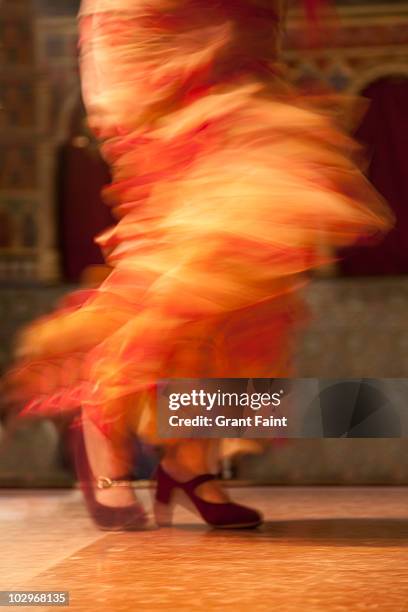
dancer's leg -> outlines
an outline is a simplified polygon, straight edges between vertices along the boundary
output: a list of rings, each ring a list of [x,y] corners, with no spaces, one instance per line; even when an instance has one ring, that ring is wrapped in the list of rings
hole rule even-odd
[[[89,464],[95,478],[102,476],[113,480],[122,478],[132,470],[132,457],[129,434],[124,421],[116,421],[109,436],[103,432],[87,413],[83,411],[82,416],[83,432]],[[130,505],[135,502],[135,495],[131,486],[114,487],[95,491],[97,501],[108,506],[120,507]]]

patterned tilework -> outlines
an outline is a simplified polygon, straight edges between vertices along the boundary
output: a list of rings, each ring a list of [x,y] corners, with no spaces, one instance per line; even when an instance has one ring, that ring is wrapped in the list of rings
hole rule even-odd
[[[33,105],[35,83],[32,81],[23,80],[10,76],[7,77],[3,76],[0,80],[0,86],[3,111],[0,116],[0,125],[5,128],[16,127],[16,128],[33,129],[36,127],[35,105]]]
[[[408,75],[408,8],[405,2],[358,2],[336,2],[339,18],[328,24],[319,32],[318,42],[311,44],[311,40],[305,31],[304,23],[298,10],[291,12],[285,39],[284,56],[288,64],[289,78],[299,86],[310,87],[311,80],[317,83],[325,84],[336,91],[344,91],[359,94],[363,88],[376,79],[395,73]]]
[[[38,206],[30,211],[31,220],[24,219],[6,229],[15,232],[9,241],[0,235],[0,279],[19,279],[22,267],[37,279],[54,280],[58,273],[53,245],[55,199],[53,165],[56,149],[61,140],[68,138],[71,115],[79,101],[79,84],[77,62],[77,31],[75,17],[80,0],[4,0],[0,4],[0,37],[3,43],[0,52],[0,86],[4,94],[4,109],[0,116],[1,134],[7,133],[7,139],[0,135],[0,191],[9,190],[23,194],[28,190],[34,191]],[[341,15],[341,28],[326,31],[320,48],[309,50],[304,25],[296,10],[288,25],[284,58],[288,65],[288,78],[299,86],[314,90],[317,85],[323,83],[337,91],[358,92],[371,81],[395,72],[408,74],[408,12],[404,1],[364,3],[352,0],[338,1]],[[19,251],[22,243],[32,249],[32,253],[25,252],[23,259]],[[34,26],[38,34],[34,38]]]
[[[39,253],[39,236],[38,231],[41,208],[46,199],[41,189],[40,152],[37,139],[41,127],[39,107],[41,86],[36,67],[36,54],[33,22],[34,16],[30,0],[4,0],[0,5],[0,82],[1,96],[0,135],[0,281],[35,278]]]
[[[29,10],[25,13],[22,10],[18,15],[13,12],[8,13],[5,5],[0,15],[0,38],[2,42],[0,49],[0,64],[23,67],[32,66],[35,60],[34,45],[34,38],[32,28],[31,14]]]
[[[0,145],[0,190],[18,190],[23,191],[36,189],[38,185],[38,164],[37,149],[35,145],[31,143],[24,144],[5,143]]]

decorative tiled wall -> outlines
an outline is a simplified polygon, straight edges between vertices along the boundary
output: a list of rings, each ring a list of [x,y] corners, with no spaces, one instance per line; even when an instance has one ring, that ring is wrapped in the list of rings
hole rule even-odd
[[[42,281],[58,280],[59,272],[55,241],[56,200],[54,187],[56,148],[68,137],[71,116],[78,105],[80,93],[77,63],[77,37],[76,14],[79,0],[3,0],[0,4],[0,33],[2,40],[0,55],[0,85],[2,92],[2,109],[0,116],[0,281],[25,281],[30,278]],[[335,90],[357,94],[375,79],[388,75],[400,74],[408,76],[408,6],[406,2],[361,2],[346,0],[338,3],[339,18],[321,34],[321,45],[311,49],[305,31],[304,19],[299,9],[290,12],[284,56],[288,66],[288,76],[296,84],[309,87],[317,82],[325,82]]]
[[[39,67],[37,50],[35,14],[30,0],[4,0],[0,5],[0,87],[1,91],[0,124],[0,282],[14,281],[25,282],[31,279],[53,280],[57,278],[56,254],[54,250],[53,205],[53,176],[49,150],[49,134],[47,134],[45,118],[48,112],[47,97],[47,76]]]
[[[290,79],[299,86],[310,86],[314,83],[326,83],[332,90],[357,95],[371,83],[380,78],[393,75],[400,75],[408,77],[408,6],[406,2],[373,3],[367,2],[353,2],[351,6],[344,6],[339,2],[336,13],[336,18],[331,21],[324,31],[320,33],[321,47],[309,48],[310,41],[305,34],[304,23],[298,10],[293,12],[287,33],[286,50],[286,59],[289,69]]]

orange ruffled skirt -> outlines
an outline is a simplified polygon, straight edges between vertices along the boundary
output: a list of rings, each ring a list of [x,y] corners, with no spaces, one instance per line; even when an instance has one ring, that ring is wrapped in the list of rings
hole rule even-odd
[[[11,375],[30,412],[55,412],[81,405],[107,421],[128,413],[135,427],[154,439],[154,401],[151,394],[158,379],[169,377],[289,377],[295,328],[305,317],[298,290],[305,284],[306,272],[329,261],[320,245],[334,249],[387,230],[393,221],[385,205],[352,161],[358,147],[337,126],[328,109],[318,107],[285,84],[277,58],[283,17],[278,2],[237,1],[232,11],[225,2],[188,0],[129,0],[116,10],[96,0],[85,5],[80,21],[82,81],[90,125],[102,143],[102,153],[111,166],[113,179],[103,194],[119,222],[97,239],[111,271],[105,280],[89,292],[72,296],[60,309],[26,329],[19,342],[20,359]]]

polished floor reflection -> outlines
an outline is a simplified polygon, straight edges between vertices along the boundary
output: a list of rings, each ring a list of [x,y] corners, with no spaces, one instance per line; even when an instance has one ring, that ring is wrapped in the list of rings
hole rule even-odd
[[[0,495],[0,567],[1,589],[69,590],[71,599],[69,610],[81,611],[108,610],[112,612],[170,610],[296,611],[352,611],[357,610],[404,611],[408,609],[408,488],[288,488],[273,487],[269,488],[233,489],[235,499],[258,506],[265,514],[267,522],[260,530],[246,532],[210,531],[194,516],[180,510],[173,528],[125,534],[99,532],[87,518],[78,492],[56,492],[30,493],[3,491]],[[139,493],[148,503],[151,492],[143,490]]]

